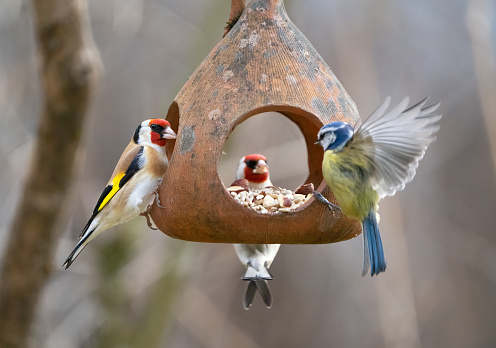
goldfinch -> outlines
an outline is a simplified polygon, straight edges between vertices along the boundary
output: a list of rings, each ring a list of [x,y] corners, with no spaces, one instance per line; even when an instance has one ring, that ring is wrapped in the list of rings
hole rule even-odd
[[[169,122],[163,119],[150,119],[142,122],[137,128],[130,142],[121,156],[107,185],[100,196],[89,220],[83,229],[78,243],[75,248],[64,262],[63,267],[68,268],[87,244],[99,234],[112,226],[126,222],[140,215],[145,216],[150,227],[148,212],[156,198],[159,205],[157,190],[166,171],[168,163],[165,148],[167,140],[176,138],[176,134],[171,128]]]
[[[234,244],[234,248],[238,257],[242,263],[247,269],[245,274],[242,279],[248,281],[247,287],[243,299],[243,305],[246,310],[250,308],[257,290],[259,291],[264,302],[269,309],[272,305],[272,295],[267,280],[273,279],[268,269],[273,261],[279,249],[280,244]],[[269,170],[266,157],[259,154],[252,154],[241,158],[237,169],[236,180],[243,179],[248,180],[250,187],[256,189],[261,189],[271,185]]]
[[[414,178],[418,163],[423,157],[427,148],[435,139],[439,127],[438,122],[441,118],[441,114],[431,114],[438,108],[439,104],[424,107],[427,98],[407,109],[409,99],[405,98],[399,105],[387,112],[391,98],[387,98],[385,102],[358,128],[354,130],[352,126],[343,122],[333,122],[322,127],[319,132],[317,144],[321,145],[325,150],[322,167],[324,179],[332,191],[344,215],[361,221],[363,240],[363,260],[362,277],[370,271],[373,276],[385,271],[386,265],[383,248],[378,226],[378,201],[386,196],[392,196]],[[324,198],[316,194],[319,199]]]

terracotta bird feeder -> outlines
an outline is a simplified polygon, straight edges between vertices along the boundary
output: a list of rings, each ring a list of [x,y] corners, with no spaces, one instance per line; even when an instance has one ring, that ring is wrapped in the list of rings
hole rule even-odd
[[[166,118],[178,135],[176,140],[168,143],[169,167],[159,192],[162,208],[155,205],[152,211],[152,217],[159,229],[171,237],[196,242],[302,244],[331,243],[350,239],[360,234],[359,225],[338,212],[334,213],[313,197],[307,203],[290,213],[264,214],[250,210],[234,200],[226,189],[217,171],[224,144],[235,127],[253,115],[271,111],[279,112],[295,123],[302,132],[307,145],[309,174],[306,183],[312,183],[330,202],[335,202],[331,192],[326,186],[321,171],[323,148],[314,144],[320,126],[339,119],[354,125],[358,119],[358,113],[355,105],[338,80],[308,40],[288,18],[282,0],[254,0],[247,5],[238,21],[192,74],[171,105]]]

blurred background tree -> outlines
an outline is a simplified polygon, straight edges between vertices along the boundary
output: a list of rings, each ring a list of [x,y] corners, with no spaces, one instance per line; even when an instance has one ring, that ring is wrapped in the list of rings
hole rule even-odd
[[[340,0],[285,1],[289,16],[326,60],[358,106],[364,118],[389,94],[396,101],[409,94],[414,101],[430,94],[432,102],[441,101],[444,116],[438,138],[422,161],[416,179],[402,192],[381,202],[381,228],[389,270],[376,278],[361,278],[361,238],[332,245],[304,246],[283,246],[271,269],[273,274],[274,307],[267,311],[258,298],[250,311],[242,310],[243,270],[231,246],[179,242],[148,228],[141,218],[100,235],[82,254],[67,272],[59,267],[72,248],[116,162],[137,124],[145,118],[164,116],[172,100],[191,73],[222,37],[231,6],[228,0],[89,0],[91,27],[106,69],[87,123],[83,166],[74,179],[75,200],[67,211],[69,221],[52,263],[55,270],[45,288],[30,340],[37,347],[161,347],[318,347],[331,345],[341,347],[488,347],[496,345],[496,242],[495,109],[495,4],[489,0],[392,1]],[[34,32],[29,1],[5,0],[0,3],[0,157],[5,164],[0,171],[0,242],[3,264],[9,234],[35,145],[38,114],[42,107],[42,92],[39,87]],[[305,150],[298,131],[281,116],[268,125],[258,115],[243,123],[230,137],[219,171],[225,183],[231,183],[238,159],[248,152],[264,152],[270,160],[273,183],[295,189],[306,174]]]
[[[72,187],[71,183],[84,121],[101,65],[100,57],[93,41],[89,26],[86,1],[80,0],[69,2],[58,0],[32,1],[32,8],[35,37],[39,54],[42,106],[31,164],[26,170],[27,175],[22,194],[13,222],[0,274],[0,346],[5,347],[25,347],[41,293],[52,270],[53,251],[60,236],[61,228],[61,218],[67,211],[68,196]]]

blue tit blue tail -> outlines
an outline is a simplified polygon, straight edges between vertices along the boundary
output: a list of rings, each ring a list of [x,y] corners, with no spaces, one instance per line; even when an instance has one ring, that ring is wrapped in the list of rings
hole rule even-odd
[[[375,211],[372,210],[362,222],[363,246],[364,253],[363,258],[363,263],[362,276],[365,276],[368,272],[370,267],[370,274],[373,276],[385,271],[386,267],[386,263],[384,255],[383,247],[379,230]]]

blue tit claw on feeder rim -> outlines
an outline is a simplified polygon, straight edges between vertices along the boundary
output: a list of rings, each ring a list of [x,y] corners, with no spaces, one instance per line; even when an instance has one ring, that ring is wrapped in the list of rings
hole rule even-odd
[[[311,244],[339,242],[355,237],[361,233],[359,223],[340,214],[331,212],[328,207],[313,198],[291,213],[263,214],[250,210],[235,201],[223,185],[217,171],[224,144],[235,127],[253,115],[273,111],[283,114],[298,126],[304,137],[307,146],[309,175],[305,183],[311,183],[331,202],[335,201],[322,176],[323,149],[314,143],[320,128],[325,124],[339,120],[354,125],[359,118],[356,106],[333,73],[308,40],[289,19],[282,0],[254,0],[247,5],[238,21],[192,74],[171,104],[166,118],[177,133],[177,140],[168,142],[169,167],[159,193],[163,208],[153,207],[151,215],[158,228],[169,236],[189,241],[256,244]]]

